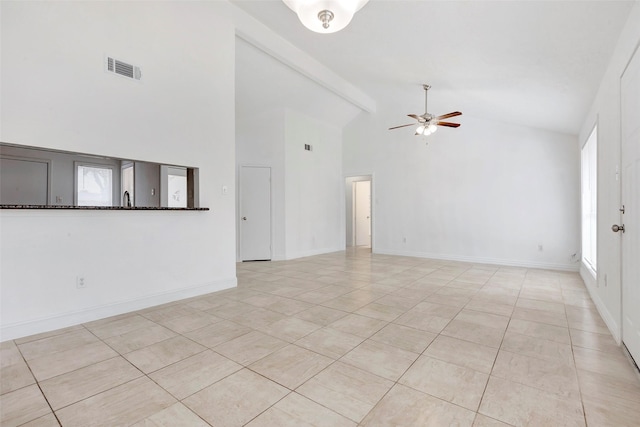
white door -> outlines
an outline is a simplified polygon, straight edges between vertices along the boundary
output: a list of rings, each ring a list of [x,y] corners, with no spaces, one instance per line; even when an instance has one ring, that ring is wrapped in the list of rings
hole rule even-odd
[[[621,79],[622,149],[622,202],[624,206],[624,212],[621,216],[621,221],[624,225],[624,233],[620,232],[622,243],[622,285],[623,317],[622,333],[623,341],[636,363],[640,363],[640,208],[640,119],[640,62],[640,54],[637,50]]]
[[[356,246],[371,246],[371,181],[358,181],[354,183],[355,193],[355,242]]]
[[[266,167],[240,166],[240,178],[240,251],[242,261],[271,260],[271,169]]]

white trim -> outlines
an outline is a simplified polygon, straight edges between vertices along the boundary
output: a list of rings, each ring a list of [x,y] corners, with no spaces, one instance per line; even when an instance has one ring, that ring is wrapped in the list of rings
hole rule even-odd
[[[56,315],[26,321],[7,324],[3,324],[0,329],[0,341],[4,341],[50,331],[83,323],[117,315],[179,300],[232,288],[237,286],[237,279],[235,277],[215,281],[201,285],[167,292],[162,292],[152,295],[88,308]]]
[[[597,273],[587,261],[583,258],[580,262],[581,262],[581,266],[579,269],[581,273],[582,276],[582,273],[583,269],[587,271],[590,275],[594,281],[597,281]]]
[[[640,41],[639,39],[636,45],[628,59],[620,75],[619,81],[623,79],[622,78],[629,66],[633,60],[636,53],[636,52],[640,51]]]
[[[344,251],[345,247],[336,247],[332,248],[316,249],[306,251],[302,251],[293,253],[287,253],[284,259],[278,259],[281,260],[289,260],[301,258],[318,255],[336,252],[340,251]]]
[[[597,286],[597,279],[590,274],[591,272],[584,266],[580,269],[579,273],[584,282],[588,292],[598,312],[618,345],[621,343],[621,325],[617,323],[614,316],[609,311],[606,305],[595,290]]]
[[[580,270],[577,264],[564,264],[537,262],[531,261],[503,259],[499,258],[491,258],[430,253],[421,252],[405,251],[378,249],[373,252],[379,254],[404,256],[422,258],[426,258],[439,260],[456,261],[481,264],[488,264],[500,266],[507,266],[531,268],[577,272]]]
[[[599,114],[596,114],[596,119],[587,136],[581,144],[580,146],[580,150],[582,150],[595,131],[597,130],[599,122]],[[599,139],[599,132],[596,132],[596,138]]]
[[[600,146],[599,141],[600,134],[599,127],[599,115],[596,115],[596,119],[594,124],[580,149],[580,246],[581,260],[593,273],[597,278],[598,261],[599,257],[598,234],[598,220],[600,204],[598,187],[600,179],[600,169],[602,166],[599,160],[599,155],[598,151]],[[585,152],[587,145],[590,141],[594,141],[594,135],[596,141],[591,143],[595,145],[595,183],[591,182],[589,177],[587,177],[588,184],[595,184],[595,214],[596,218],[595,229],[595,243],[590,237],[589,242],[595,249],[595,265],[592,265],[592,254],[586,254],[584,245],[585,243],[584,238],[585,216],[584,197],[585,193],[584,189],[585,183],[585,163],[584,159],[585,155],[589,156],[589,151]],[[587,157],[588,171],[591,176],[592,165]],[[593,197],[593,190],[587,191],[591,200]]]

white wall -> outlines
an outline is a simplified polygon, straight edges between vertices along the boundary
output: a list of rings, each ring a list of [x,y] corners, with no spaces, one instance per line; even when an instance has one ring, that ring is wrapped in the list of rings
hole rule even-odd
[[[341,159],[342,138],[340,129],[292,110],[282,109],[257,115],[254,120],[237,123],[237,166],[247,164],[272,166],[272,236],[274,260],[291,259],[344,249],[343,206]],[[304,151],[304,144],[311,144],[314,151]]]
[[[288,259],[341,250],[345,247],[343,226],[344,220],[343,215],[344,203],[342,189],[344,185],[342,179],[342,133],[340,129],[291,110],[287,110],[285,119],[286,217],[286,242]],[[304,151],[304,144],[312,145],[312,151]]]
[[[254,116],[249,120],[240,119],[236,124],[236,160],[239,174],[239,167],[244,165],[253,166],[271,166],[271,186],[272,260],[282,260],[286,258],[285,237],[285,143],[285,113],[282,109],[265,112]],[[237,260],[241,260],[240,247],[238,247]],[[238,216],[242,215],[238,205]],[[239,228],[237,232],[239,242]],[[237,222],[238,228],[241,223]]]
[[[0,139],[5,142],[200,168],[200,205],[212,208],[208,212],[88,211],[0,211],[1,299],[2,340],[55,328],[235,285],[234,132],[234,31],[227,2],[2,2],[2,107]],[[102,71],[105,53],[141,66],[144,80],[136,83]],[[87,288],[79,291],[75,285],[77,275],[84,275]],[[232,191],[223,196],[220,189],[225,184]]]
[[[538,129],[478,119],[464,115],[459,118],[462,125],[459,129],[442,129],[428,138],[413,136],[412,129],[386,130],[403,118],[400,111],[381,111],[374,115],[363,114],[346,128],[344,134],[344,171],[346,175],[375,170],[374,224],[375,252],[489,263],[575,270],[578,265],[571,256],[579,251],[579,167],[576,137]]]
[[[272,260],[288,259],[344,249],[343,226],[342,212],[344,201],[341,179],[342,126],[358,114],[361,108],[375,108],[375,103],[366,95],[243,11],[235,7],[234,14],[237,26],[236,51],[236,102],[237,122],[236,129],[237,147],[236,154],[237,166],[245,164],[272,166]],[[303,149],[305,142],[314,145],[314,152],[307,152]]]
[[[593,128],[594,124],[598,123],[598,172],[597,271],[597,280],[582,264],[580,272],[601,315],[616,339],[620,342],[621,336],[621,256],[620,235],[611,231],[612,224],[619,224],[621,219],[619,209],[621,205],[620,195],[621,187],[616,175],[620,162],[621,150],[620,79],[627,64],[640,43],[640,3],[636,2],[614,50],[608,66],[593,103],[585,119],[579,135],[579,147],[584,144]]]

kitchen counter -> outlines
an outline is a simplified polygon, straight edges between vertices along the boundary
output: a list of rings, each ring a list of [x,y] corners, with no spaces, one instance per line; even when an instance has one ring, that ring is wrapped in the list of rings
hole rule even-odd
[[[132,211],[148,210],[167,211],[207,211],[210,209],[206,207],[194,208],[170,207],[133,207],[111,206],[82,206],[60,205],[19,205],[1,204],[0,209],[27,209],[31,210],[35,209],[42,210],[50,209],[67,210],[109,210]]]

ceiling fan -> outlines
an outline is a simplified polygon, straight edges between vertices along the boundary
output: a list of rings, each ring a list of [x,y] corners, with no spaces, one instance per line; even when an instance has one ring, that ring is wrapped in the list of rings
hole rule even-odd
[[[416,129],[415,135],[429,135],[437,130],[437,126],[440,126],[456,128],[460,126],[460,124],[443,121],[445,119],[461,115],[463,114],[457,111],[442,115],[436,116],[427,112],[427,93],[431,86],[423,83],[423,87],[425,91],[425,113],[421,115],[412,114],[408,114],[408,116],[418,121],[418,126]],[[391,130],[415,125],[415,123],[406,124],[389,128]]]

